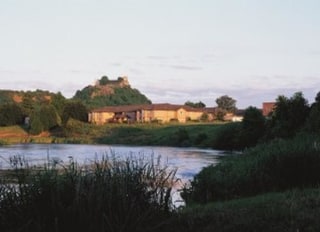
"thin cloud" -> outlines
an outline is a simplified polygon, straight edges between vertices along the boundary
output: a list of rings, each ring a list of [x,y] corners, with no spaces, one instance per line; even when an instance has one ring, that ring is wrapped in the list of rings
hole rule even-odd
[[[169,65],[167,66],[173,69],[184,70],[191,70],[189,71],[198,70],[202,70],[203,68],[198,66],[194,66],[180,65]]]
[[[163,56],[147,56],[147,59],[154,60],[167,60],[171,58],[164,56]]]

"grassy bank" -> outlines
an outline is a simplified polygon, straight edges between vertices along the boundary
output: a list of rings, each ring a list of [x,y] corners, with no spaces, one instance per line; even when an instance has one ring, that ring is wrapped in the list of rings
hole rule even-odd
[[[106,133],[97,139],[97,143],[116,144],[143,145],[175,146],[189,146],[210,147],[211,142],[211,138],[219,126],[218,124],[202,124],[197,124],[149,124],[121,125],[105,126]]]
[[[0,140],[4,144],[27,143],[61,143],[112,144],[141,145],[174,146],[184,146],[207,147],[211,147],[212,143],[212,139],[221,124],[188,123],[186,124],[158,124],[154,123],[146,124],[111,124],[99,126],[72,120],[64,128],[60,128],[35,136],[28,134],[24,128],[18,126],[4,127],[0,127]]]
[[[320,185],[320,140],[319,136],[301,135],[289,140],[275,140],[266,144],[261,144],[254,148],[246,150],[242,155],[235,156],[224,159],[217,165],[204,168],[200,173],[196,175],[189,189],[185,189],[185,197],[187,201],[204,203],[212,201],[231,199],[257,195],[268,192],[279,191],[283,191],[294,188],[316,187]]]
[[[241,231],[250,232],[258,231],[263,232],[273,232],[277,231],[286,232],[306,231],[313,232],[320,231],[320,189],[316,189],[292,190],[281,193],[269,193],[253,197],[221,202],[216,202],[203,205],[195,205],[187,208],[175,215],[172,219],[170,226],[166,231],[185,232],[202,231],[237,232]]]

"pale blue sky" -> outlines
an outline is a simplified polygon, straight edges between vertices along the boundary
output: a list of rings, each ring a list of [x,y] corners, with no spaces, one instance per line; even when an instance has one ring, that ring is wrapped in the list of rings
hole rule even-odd
[[[103,75],[113,79],[126,74],[133,88],[137,88],[155,103],[165,102],[182,104],[187,101],[202,101],[208,106],[214,106],[216,97],[226,94],[236,99],[238,107],[243,108],[252,105],[260,107],[263,101],[273,101],[280,93],[290,97],[295,91],[302,91],[311,103],[320,87],[320,0],[145,0],[0,0],[0,89],[28,90],[43,89],[55,92],[60,91],[67,97],[73,96],[75,91],[92,83]]]

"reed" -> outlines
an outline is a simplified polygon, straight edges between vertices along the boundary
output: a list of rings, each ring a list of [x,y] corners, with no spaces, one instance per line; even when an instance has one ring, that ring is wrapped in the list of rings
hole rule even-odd
[[[39,169],[29,166],[19,158],[11,160],[14,168],[10,177],[2,176],[0,188],[0,231],[112,231],[160,231],[170,215],[172,207],[171,197],[172,183],[176,182],[175,170],[169,170],[167,166],[162,164],[160,159],[150,158],[143,156],[138,157],[131,155],[121,161],[115,154],[111,154],[82,166],[79,165],[71,159],[68,164],[55,163],[46,165]]]

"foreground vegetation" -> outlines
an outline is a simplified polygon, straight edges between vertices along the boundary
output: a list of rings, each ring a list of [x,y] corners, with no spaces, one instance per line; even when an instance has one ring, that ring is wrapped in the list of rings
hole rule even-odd
[[[2,172],[0,190],[0,231],[79,231],[166,231],[170,232],[207,231],[319,231],[320,227],[320,188],[298,188],[294,183],[291,189],[281,192],[261,193],[255,196],[225,201],[220,201],[215,198],[210,202],[203,204],[196,203],[187,198],[187,207],[178,209],[174,208],[171,196],[173,186],[178,181],[175,177],[175,170],[170,170],[158,160],[132,157],[122,160],[117,159],[115,154],[82,167],[71,161],[67,164],[52,163],[40,169],[26,165],[20,157],[14,157],[10,160],[14,168],[10,171]],[[225,184],[229,182],[227,177]]]
[[[243,154],[225,158],[217,165],[204,168],[200,173],[195,176],[190,186],[184,189],[184,197],[188,203],[206,203],[221,200],[226,200],[251,196],[275,191],[280,192],[288,189],[318,187],[320,184],[320,136],[301,135],[289,140],[276,140],[266,144],[262,144],[254,148],[246,150]]]
[[[14,169],[3,175],[1,179],[0,190],[0,231],[79,231],[160,231],[169,216],[169,211],[172,207],[171,196],[172,186],[176,183],[175,170],[169,170],[154,158],[146,159],[142,157],[129,157],[125,160],[119,160],[113,155],[87,165],[80,167],[72,161],[66,165],[54,163],[40,168],[29,167],[20,157],[12,157],[11,162]]]
[[[204,205],[196,205],[190,206],[172,217],[173,222],[170,225],[171,229],[166,231],[187,232],[199,231],[202,232],[208,231],[229,232],[253,232],[257,231],[264,232],[291,232],[302,231],[315,232],[320,231],[320,191],[317,187],[316,189],[295,189],[279,193],[268,193],[254,197],[238,199],[229,201],[209,203]]]

